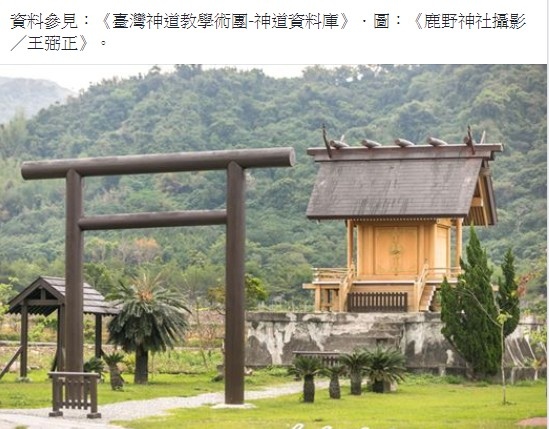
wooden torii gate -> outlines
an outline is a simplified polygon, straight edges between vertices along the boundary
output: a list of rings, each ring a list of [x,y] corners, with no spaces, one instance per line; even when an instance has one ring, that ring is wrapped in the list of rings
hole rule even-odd
[[[225,403],[231,405],[244,404],[244,383],[245,303],[244,299],[245,211],[245,168],[291,167],[296,162],[293,147],[282,148],[252,149],[107,157],[24,162],[21,169],[23,178],[29,180],[64,178],[66,182],[66,211],[65,268],[66,290],[65,339],[66,351],[65,372],[83,372],[83,265],[84,231],[118,229],[211,225],[226,224],[226,299],[225,332]],[[218,170],[227,170],[226,210],[159,212],[85,216],[83,208],[83,179],[87,176],[98,176]]]

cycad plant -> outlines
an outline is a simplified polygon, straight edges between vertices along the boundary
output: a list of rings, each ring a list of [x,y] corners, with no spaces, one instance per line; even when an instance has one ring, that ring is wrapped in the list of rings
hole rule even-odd
[[[329,397],[332,399],[341,399],[340,377],[346,373],[346,367],[343,365],[339,365],[338,364],[323,368],[322,373],[329,377]]]
[[[361,395],[362,389],[363,369],[367,362],[367,356],[365,352],[360,350],[356,350],[351,353],[345,353],[340,356],[339,360],[342,365],[346,367],[348,373],[350,378],[350,393],[353,395]]]
[[[103,382],[103,374],[105,370],[104,366],[104,362],[101,359],[94,356],[84,363],[83,368],[84,372],[93,372],[99,374],[100,383],[101,382]]]
[[[168,348],[173,348],[177,342],[182,340],[188,326],[187,319],[188,309],[184,306],[182,297],[177,295],[172,291],[164,287],[160,275],[153,277],[143,271],[140,275],[127,284],[121,283],[108,298],[121,305],[121,311],[110,322],[108,326],[109,334],[109,341],[122,347],[125,352],[135,352],[136,362],[134,380],[135,384],[146,384],[148,380],[148,364],[149,352],[164,351]]]
[[[388,391],[391,383],[404,380],[405,366],[405,357],[401,352],[395,349],[385,349],[379,346],[373,351],[366,351],[366,364],[364,368],[364,375],[368,377],[371,383],[373,392],[378,393],[383,393]]]
[[[114,390],[122,390],[123,388],[124,381],[121,375],[121,372],[118,365],[124,358],[124,354],[116,351],[112,352],[112,353],[103,355],[103,358],[109,369],[111,389]]]
[[[315,389],[314,378],[322,369],[322,363],[318,358],[311,356],[298,356],[293,360],[293,365],[288,368],[288,373],[304,379],[303,388],[303,401],[306,402],[313,403],[315,396]]]

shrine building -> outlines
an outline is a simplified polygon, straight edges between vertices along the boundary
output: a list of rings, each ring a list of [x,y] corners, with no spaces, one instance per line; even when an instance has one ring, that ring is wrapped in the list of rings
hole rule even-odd
[[[487,226],[497,224],[497,215],[489,163],[503,148],[501,144],[445,145],[438,146],[427,145],[331,148],[310,148],[307,152],[319,166],[315,184],[311,195],[306,214],[309,219],[319,221],[344,221],[346,225],[346,237],[331,237],[335,248],[346,238],[347,258],[346,267],[328,268],[314,268],[313,281],[302,287],[315,291],[315,311],[350,312],[420,312],[436,311],[436,294],[445,276],[450,283],[455,283],[460,270],[460,259],[462,255],[462,232],[464,226]],[[318,249],[324,253],[332,249]]]

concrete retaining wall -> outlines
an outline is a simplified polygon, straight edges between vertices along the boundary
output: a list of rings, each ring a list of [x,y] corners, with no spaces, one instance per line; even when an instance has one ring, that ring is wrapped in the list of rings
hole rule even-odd
[[[392,313],[376,314],[354,313],[269,313],[249,312],[247,316],[246,362],[248,366],[289,365],[293,359],[293,351],[328,351],[349,352],[358,347],[372,348],[378,345],[393,346],[398,348],[405,354],[407,367],[411,370],[417,370],[451,374],[461,374],[465,372],[466,366],[463,360],[441,334],[442,325],[439,313]],[[540,326],[531,320],[525,320],[507,340],[506,362],[508,367],[527,367],[529,359],[535,358],[528,342],[527,332]]]

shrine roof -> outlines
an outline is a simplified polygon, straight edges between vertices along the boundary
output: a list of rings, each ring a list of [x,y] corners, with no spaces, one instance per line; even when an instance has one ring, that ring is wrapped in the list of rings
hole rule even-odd
[[[307,151],[320,166],[307,210],[307,217],[311,219],[358,219],[415,218],[463,218],[465,224],[492,225],[498,221],[491,177],[488,162],[494,159],[494,153],[502,151],[502,144],[483,144],[474,146],[474,153],[469,145],[450,145],[435,147],[430,145],[406,147],[386,146],[373,148],[351,147],[331,150],[331,158],[325,148],[312,148]]]

